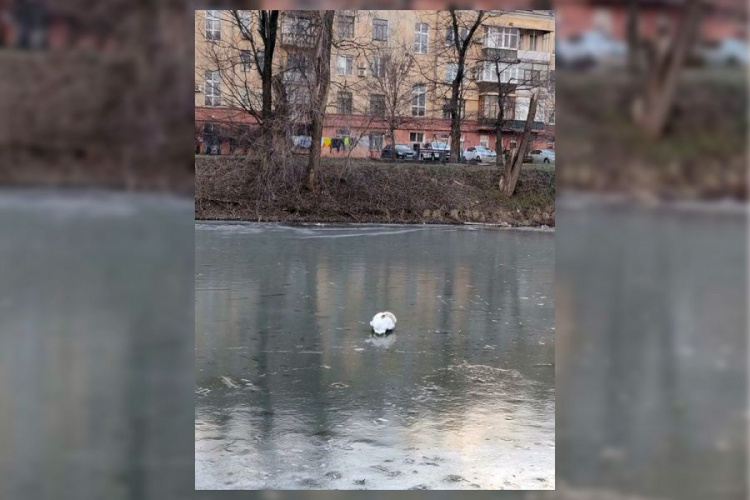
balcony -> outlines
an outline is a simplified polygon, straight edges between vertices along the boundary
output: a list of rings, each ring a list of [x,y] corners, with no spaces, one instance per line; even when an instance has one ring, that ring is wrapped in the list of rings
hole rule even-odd
[[[518,58],[522,61],[527,62],[531,62],[550,63],[551,58],[551,54],[547,52],[527,50],[518,50]]]
[[[494,43],[486,39],[482,49],[485,58],[490,58],[496,60],[511,62],[517,60],[519,51],[515,49],[499,47]]]
[[[313,47],[316,41],[315,30],[311,18],[306,14],[295,13],[286,15],[283,19],[281,25],[281,35],[280,39],[281,45],[300,47]]]
[[[494,62],[487,61],[477,72],[477,76],[476,80],[478,84],[489,83],[498,83],[498,76]],[[518,82],[518,65],[513,65],[511,66],[500,64],[501,71],[500,74],[500,83],[509,84],[514,84]]]
[[[309,34],[304,33],[286,32],[282,32],[281,37],[281,44],[287,46],[309,48],[313,47],[315,43],[315,37]]]

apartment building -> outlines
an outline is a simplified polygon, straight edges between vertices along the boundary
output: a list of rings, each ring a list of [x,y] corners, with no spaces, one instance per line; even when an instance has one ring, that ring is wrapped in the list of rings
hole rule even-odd
[[[379,156],[382,146],[391,140],[388,120],[384,119],[386,102],[396,98],[377,88],[378,79],[384,77],[384,65],[409,59],[403,84],[401,118],[393,135],[396,143],[413,145],[434,141],[448,142],[450,134],[450,83],[457,71],[450,12],[444,11],[377,11],[338,11],[334,23],[334,45],[331,57],[331,81],[323,133],[325,155]],[[461,88],[462,147],[481,145],[495,149],[495,125],[499,104],[504,107],[503,150],[517,148],[528,111],[531,91],[539,93],[540,98],[533,128],[533,149],[554,147],[554,123],[555,19],[552,11],[491,11],[478,27],[466,52],[465,77]],[[234,136],[248,133],[257,121],[247,110],[248,103],[256,98],[261,84],[257,64],[258,42],[248,37],[258,22],[255,11],[197,11],[196,16],[196,60],[195,85],[196,151],[228,153],[240,149]],[[291,108],[290,133],[304,143],[309,122],[305,113],[305,103],[310,99],[303,84],[309,69],[306,53],[315,41],[310,29],[311,14],[303,11],[281,12],[279,35],[273,62],[274,72],[283,76]],[[466,37],[476,13],[467,13],[458,23],[459,37]]]

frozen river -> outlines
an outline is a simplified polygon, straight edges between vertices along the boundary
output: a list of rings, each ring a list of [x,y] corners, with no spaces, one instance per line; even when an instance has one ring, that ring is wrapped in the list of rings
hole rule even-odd
[[[554,234],[547,232],[447,226],[286,226],[256,224],[196,223],[196,427],[196,489],[553,489],[555,445],[554,326]],[[374,312],[390,309],[399,318],[395,333],[385,337],[372,337],[368,323]]]

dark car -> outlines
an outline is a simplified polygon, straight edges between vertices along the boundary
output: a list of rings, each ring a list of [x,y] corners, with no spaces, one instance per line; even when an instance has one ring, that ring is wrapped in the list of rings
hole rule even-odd
[[[396,159],[413,159],[415,156],[415,151],[410,148],[409,146],[401,144],[395,144]],[[394,154],[393,153],[394,149],[393,145],[389,144],[383,148],[381,154],[381,158],[393,158]]]

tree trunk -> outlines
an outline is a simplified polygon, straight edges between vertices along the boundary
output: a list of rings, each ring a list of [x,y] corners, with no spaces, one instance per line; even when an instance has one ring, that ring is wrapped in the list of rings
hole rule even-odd
[[[460,103],[459,98],[461,77],[457,77],[452,86],[450,105],[451,114],[450,137],[451,141],[450,150],[450,154],[452,161],[457,163],[460,162],[461,156],[461,146],[460,142],[461,132],[460,123],[461,119],[460,114]],[[461,72],[461,64],[459,61],[459,75]]]
[[[530,99],[528,114],[526,120],[523,134],[521,142],[510,164],[505,168],[505,172],[501,175],[499,185],[500,190],[509,197],[514,194],[516,186],[522,167],[524,157],[529,145],[534,119],[536,113],[538,97],[535,92]]]
[[[262,117],[264,121],[272,117],[272,107],[273,59],[275,48],[278,24],[278,11],[271,11],[271,13],[262,13],[262,21],[264,33],[263,37],[264,46],[263,57],[262,86]]]
[[[652,139],[657,139],[663,134],[673,103],[676,86],[685,61],[689,53],[696,30],[699,25],[702,7],[702,0],[688,0],[684,10],[680,25],[668,52],[662,58],[657,55],[653,67],[649,68],[644,90],[634,108],[635,120],[642,128],[646,136]]]
[[[496,159],[496,167],[501,168],[505,165],[504,159],[502,141],[502,129],[504,121],[504,112],[502,92],[498,92],[498,112],[495,127],[495,135],[496,141],[495,149],[497,154]]]
[[[495,148],[497,156],[496,157],[496,166],[501,169],[503,168],[505,164],[504,159],[502,141],[502,127],[497,127],[495,131],[496,141],[496,146]]]
[[[639,38],[639,23],[638,0],[628,0],[627,34],[628,50],[628,68],[632,76],[635,75],[639,72],[639,59],[640,55]]]
[[[320,13],[321,29],[316,48],[315,65],[317,78],[314,90],[311,94],[312,105],[311,134],[311,146],[308,160],[307,177],[307,186],[309,190],[315,192],[318,188],[318,175],[320,167],[322,132],[330,82],[330,60],[333,32],[334,10],[327,10]]]
[[[461,116],[460,87],[464,79],[466,58],[467,51],[472,41],[473,36],[481,24],[484,17],[485,11],[481,10],[477,11],[477,16],[471,27],[468,31],[464,40],[460,35],[458,19],[455,6],[449,9],[451,17],[451,27],[453,34],[453,42],[456,50],[457,58],[457,69],[456,76],[452,83],[450,104],[451,118],[451,131],[450,135],[451,139],[450,154],[453,162],[459,163],[461,160],[461,120],[464,118]]]
[[[389,130],[390,134],[390,140],[392,147],[392,155],[391,160],[392,162],[396,162],[396,149],[395,144],[396,146],[395,137],[395,130],[396,129],[392,128]]]
[[[311,124],[311,143],[308,161],[307,178],[307,186],[310,191],[317,191],[318,185],[318,175],[321,156],[322,144],[322,118],[317,113],[313,113]]]

